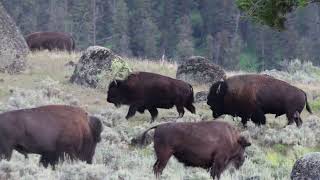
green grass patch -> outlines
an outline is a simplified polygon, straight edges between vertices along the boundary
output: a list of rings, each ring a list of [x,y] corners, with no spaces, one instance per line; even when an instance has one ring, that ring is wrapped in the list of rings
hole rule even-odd
[[[271,167],[275,169],[283,167],[292,167],[297,159],[298,159],[304,155],[311,152],[318,152],[320,149],[320,147],[311,147],[295,146],[291,146],[280,144],[276,144],[271,147],[271,148],[266,150],[266,159],[269,164],[270,162]]]
[[[250,53],[245,52],[240,54],[239,61],[238,65],[240,69],[241,70],[249,72],[256,72],[258,69],[258,60],[255,54],[251,53]]]
[[[318,98],[310,102],[311,109],[314,111],[318,111],[319,113],[320,109],[320,98]]]

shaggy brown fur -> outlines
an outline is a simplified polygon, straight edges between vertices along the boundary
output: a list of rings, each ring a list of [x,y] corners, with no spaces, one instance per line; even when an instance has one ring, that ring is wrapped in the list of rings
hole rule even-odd
[[[99,119],[95,117],[89,117],[85,111],[77,107],[58,105],[50,105],[36,108],[19,110],[7,112],[0,114],[0,155],[9,160],[10,160],[13,149],[14,149],[22,153],[26,156],[29,153],[41,154],[40,163],[47,167],[49,164],[53,166],[60,160],[64,160],[64,155],[68,155],[72,159],[79,159],[91,164],[96,145],[100,140],[100,136],[102,129],[102,125]]]
[[[240,75],[231,77],[223,81],[218,82],[212,85],[209,92],[207,104],[211,107],[214,117],[218,117],[223,114],[228,114],[234,116],[238,116],[242,118],[242,122],[245,126],[249,118],[257,124],[265,124],[266,122],[265,114],[275,114],[276,117],[281,115],[286,114],[289,122],[289,124],[296,122],[297,126],[301,126],[302,122],[300,115],[305,105],[308,111],[312,113],[309,105],[307,99],[305,92],[285,82],[266,75],[257,75],[253,74],[251,75]]]
[[[136,111],[143,113],[147,109],[150,113],[152,117],[151,123],[157,117],[158,113],[157,108],[162,108],[167,109],[171,108],[175,105],[181,118],[184,114],[184,107],[190,111],[191,113],[195,113],[195,108],[192,104],[194,101],[193,89],[191,85],[180,80],[173,79],[169,77],[164,76],[157,74],[145,72],[138,72],[129,75],[126,80],[118,80],[112,81],[109,85],[108,96],[107,101],[116,105],[116,106],[120,106],[122,104],[130,105],[128,113],[126,117],[128,119],[135,115]]]
[[[61,32],[37,32],[29,34],[25,37],[26,41],[31,51],[40,50],[46,49],[50,51],[53,50],[65,50],[69,52],[74,51],[75,49],[75,44],[74,40],[71,35]]]
[[[233,164],[237,169],[241,167],[245,159],[244,155],[245,147],[252,145],[245,137],[241,136],[239,131],[229,124],[225,122],[217,121],[212,121],[206,122],[189,123],[168,123],[155,126],[150,128],[143,133],[140,144],[142,145],[148,131],[155,128],[154,139],[154,147],[157,159],[153,167],[155,175],[158,177],[162,172],[171,156],[174,155],[178,160],[186,166],[199,167],[210,170],[211,175],[214,180],[215,176],[219,179],[222,173],[229,164]]]

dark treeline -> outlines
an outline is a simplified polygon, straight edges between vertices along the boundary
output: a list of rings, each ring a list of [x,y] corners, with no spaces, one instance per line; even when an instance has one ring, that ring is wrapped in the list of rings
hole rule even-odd
[[[228,69],[261,70],[275,68],[280,68],[281,61],[285,59],[290,60],[296,58],[306,61],[311,61],[316,65],[320,65],[320,7],[316,4],[312,4],[306,8],[299,9],[288,17],[287,30],[283,32],[279,32],[268,27],[253,24],[246,19],[242,18],[234,0],[0,0],[15,20],[24,35],[36,31],[59,31],[70,32],[76,41],[78,49],[83,49],[93,44],[109,47],[121,55],[157,59],[164,57],[170,59],[178,60],[191,55],[199,55],[208,57],[214,62],[223,66]]]

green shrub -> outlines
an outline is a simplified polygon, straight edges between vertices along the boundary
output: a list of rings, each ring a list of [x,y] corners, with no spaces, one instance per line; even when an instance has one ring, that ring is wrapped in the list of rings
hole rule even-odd
[[[278,152],[282,154],[285,154],[287,151],[288,146],[283,144],[277,144],[273,145],[273,147],[274,151]]]
[[[129,75],[132,71],[130,67],[127,62],[119,58],[117,58],[112,61],[112,63],[111,67],[112,73],[114,78],[118,78],[122,79]]]
[[[319,98],[315,99],[315,100],[310,102],[311,109],[314,111],[320,111],[320,98]]]

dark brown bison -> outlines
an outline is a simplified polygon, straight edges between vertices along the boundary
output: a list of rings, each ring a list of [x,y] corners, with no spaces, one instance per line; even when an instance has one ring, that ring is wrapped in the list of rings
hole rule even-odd
[[[203,122],[183,123],[171,123],[161,124],[150,128],[143,133],[139,142],[142,146],[146,137],[147,132],[152,129],[155,129],[154,138],[154,147],[157,159],[153,167],[154,172],[157,177],[161,174],[171,156],[174,155],[178,161],[182,163],[186,166],[199,167],[209,170],[213,180],[216,176],[219,179],[222,173],[229,164],[233,164],[238,170],[241,167],[245,160],[244,152],[246,147],[252,145],[245,137],[241,136],[239,131],[228,123],[220,121],[201,121]]]
[[[252,74],[248,75],[240,75],[231,77],[223,81],[217,82],[211,86],[208,96],[207,104],[211,107],[214,118],[224,114],[241,117],[244,127],[249,118],[258,125],[266,123],[266,119],[265,114],[275,114],[276,117],[285,114],[288,119],[288,124],[295,122],[298,127],[300,127],[302,123],[300,116],[300,114],[306,105],[307,110],[312,113],[309,105],[307,101],[307,97],[305,92],[283,81],[279,80],[267,75],[258,75]]]
[[[129,105],[129,110],[126,116],[127,119],[135,115],[136,111],[143,113],[147,109],[150,113],[152,117],[151,123],[157,117],[158,113],[157,108],[162,108],[167,109],[171,108],[175,105],[181,118],[184,114],[184,107],[190,111],[191,113],[195,113],[195,107],[191,104],[194,102],[193,89],[191,85],[179,80],[157,74],[146,72],[138,72],[130,74],[125,80],[117,80],[110,82],[109,87],[107,101],[114,104],[118,107],[122,104]]]
[[[84,111],[77,107],[58,105],[50,105],[36,108],[11,111],[0,114],[0,156],[9,160],[14,149],[26,156],[29,153],[40,154],[41,156],[40,163],[47,167],[49,164],[53,166],[60,160],[64,160],[64,155],[68,155],[71,160],[75,159],[79,159],[91,164],[93,156],[95,151],[96,145],[100,140],[100,136],[102,129],[102,124],[98,118],[89,115]]]
[[[66,33],[60,32],[36,32],[30,34],[26,36],[26,41],[31,51],[40,50],[46,49],[50,51],[53,50],[65,50],[69,52],[74,51],[75,47],[75,43],[74,40],[71,35]]]

